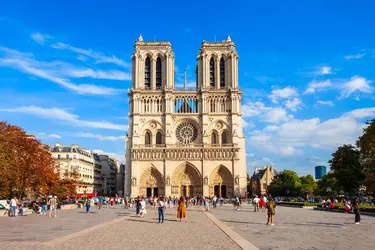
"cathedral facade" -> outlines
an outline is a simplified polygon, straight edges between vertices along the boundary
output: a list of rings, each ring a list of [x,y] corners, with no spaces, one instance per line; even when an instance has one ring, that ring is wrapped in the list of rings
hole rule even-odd
[[[134,197],[140,195],[149,197],[161,195],[174,197],[187,196],[214,196],[223,197],[244,196],[247,187],[245,140],[242,127],[241,100],[242,92],[238,86],[238,56],[234,44],[229,37],[221,42],[209,42],[203,41],[197,57],[196,78],[196,89],[186,89],[186,80],[183,88],[177,88],[174,81],[175,77],[174,53],[170,42],[145,42],[141,35],[135,43],[132,58],[132,89],[128,91],[129,99],[129,127],[126,142],[125,194]]]

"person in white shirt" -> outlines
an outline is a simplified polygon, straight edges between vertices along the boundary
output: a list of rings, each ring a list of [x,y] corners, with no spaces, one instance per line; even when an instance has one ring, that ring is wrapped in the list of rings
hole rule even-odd
[[[215,210],[217,203],[217,199],[216,194],[213,199],[213,207]]]
[[[140,213],[142,219],[146,213],[147,215],[146,207],[146,203],[144,199],[142,197],[140,203],[141,208]]]
[[[17,199],[15,195],[13,199],[11,199],[10,204],[10,215],[11,217],[15,217],[16,216],[16,212],[18,200]]]
[[[260,198],[259,200],[258,196],[254,196],[256,197],[253,199],[254,208],[254,212],[259,212],[259,204]]]

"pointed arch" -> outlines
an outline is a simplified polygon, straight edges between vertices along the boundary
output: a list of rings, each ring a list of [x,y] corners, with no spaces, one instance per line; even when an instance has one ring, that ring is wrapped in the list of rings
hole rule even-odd
[[[224,130],[221,135],[221,144],[228,144],[229,143],[228,138],[228,134],[226,130]]]
[[[202,185],[203,183],[202,176],[197,168],[192,164],[188,162],[184,162],[178,167],[176,169],[173,174],[172,179],[172,196],[178,197],[183,195],[190,196],[198,196],[202,194]],[[183,194],[183,186],[188,190],[184,190],[188,193]]]
[[[145,87],[146,89],[150,89],[151,87],[151,60],[149,56],[147,56],[145,60]]]
[[[214,169],[211,173],[209,183],[209,193],[212,197],[214,195],[222,197],[232,197],[233,195],[233,176],[229,170],[228,168],[223,165],[220,165]]]
[[[215,88],[215,61],[214,57],[211,57],[209,64],[210,80],[210,88]]]
[[[161,131],[158,131],[156,134],[155,144],[156,143],[158,145],[163,144],[163,140]]]
[[[145,133],[144,138],[144,144],[147,145],[151,145],[152,143],[152,135],[151,131],[147,130]]]
[[[214,145],[218,144],[219,142],[218,134],[216,130],[212,130],[211,134],[210,138],[211,136],[211,144]]]
[[[221,57],[220,62],[220,88],[224,88],[225,86],[225,62],[223,57]]]
[[[147,189],[152,189],[152,191],[154,191],[156,187],[158,190],[158,194],[164,194],[164,178],[162,174],[152,165],[152,166],[146,169],[143,173],[140,179],[139,186],[140,195],[144,195],[147,196]]]
[[[156,89],[160,89],[162,86],[162,61],[160,56],[158,56],[156,60]]]

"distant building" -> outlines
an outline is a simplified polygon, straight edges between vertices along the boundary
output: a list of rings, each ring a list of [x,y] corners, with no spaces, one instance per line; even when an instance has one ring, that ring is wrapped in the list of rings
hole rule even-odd
[[[116,188],[116,172],[120,165],[120,164],[117,159],[112,158],[107,155],[99,155],[100,161],[101,159],[102,169],[103,183],[104,195],[113,196],[117,195]]]
[[[326,166],[316,166],[315,169],[315,179],[319,180],[323,179],[321,178],[326,175]]]
[[[102,167],[100,158],[98,154],[94,153],[92,153],[94,160],[94,193],[98,195],[103,194],[104,192],[103,184]]]
[[[262,195],[267,194],[268,186],[270,185],[274,178],[277,174],[277,172],[275,168],[271,166],[266,166],[263,169],[259,168],[255,169],[250,181],[250,184],[252,192],[252,196],[258,195]]]
[[[56,143],[55,146],[49,146],[49,150],[53,158],[56,162],[57,172],[60,178],[77,178],[78,182],[76,188],[77,196],[82,196],[84,193],[88,196],[94,196],[94,172],[95,164],[94,158],[90,151],[79,147],[75,144],[68,146],[64,146],[60,143]]]
[[[116,170],[116,193],[121,197],[122,197],[126,194],[124,194],[124,189],[125,171],[125,166],[124,164],[120,164]]]

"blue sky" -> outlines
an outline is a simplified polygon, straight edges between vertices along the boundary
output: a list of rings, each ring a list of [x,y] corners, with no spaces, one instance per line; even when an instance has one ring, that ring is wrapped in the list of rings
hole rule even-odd
[[[127,89],[131,88],[131,63],[130,59],[135,41],[141,32],[145,40],[170,40],[176,57],[177,76],[175,81],[181,85],[183,69],[187,68],[188,82],[193,85],[197,51],[202,41],[224,40],[229,33],[239,53],[239,85],[244,91],[242,108],[245,127],[248,172],[252,173],[254,168],[270,164],[281,170],[286,168],[295,170],[302,175],[312,173],[314,165],[325,164],[336,147],[344,143],[353,143],[361,133],[365,121],[375,117],[374,70],[375,63],[374,2],[370,1],[218,1],[185,1],[143,2],[141,6],[135,2],[121,1],[102,2],[96,1],[57,1],[53,4],[49,1],[7,1],[2,1],[0,8],[0,119],[22,127],[39,138],[45,143],[52,144],[58,141],[64,144],[76,143],[83,147],[100,150],[123,159],[128,110]]]

